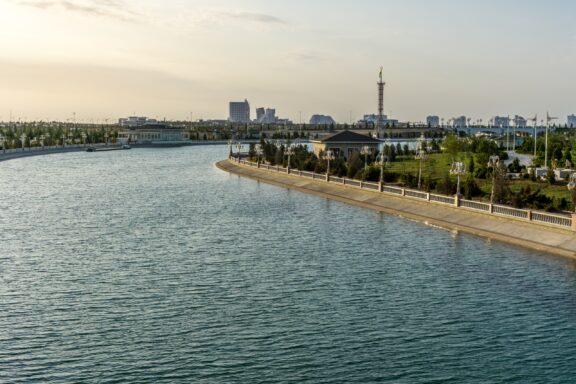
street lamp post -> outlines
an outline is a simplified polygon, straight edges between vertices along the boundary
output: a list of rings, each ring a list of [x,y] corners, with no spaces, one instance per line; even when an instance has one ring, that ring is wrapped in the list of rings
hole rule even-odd
[[[25,143],[27,136],[23,133],[20,138],[22,143],[22,151],[26,150],[25,149]]]
[[[325,153],[324,157],[327,161],[327,162],[326,181],[329,182],[330,168],[330,161],[335,159],[334,152],[331,150],[327,150]]]
[[[287,147],[286,152],[288,159],[287,166],[287,170],[289,174],[290,171],[290,164],[291,156],[295,154],[295,149],[293,145],[291,145]]]
[[[368,146],[363,146],[360,153],[365,157],[365,165],[364,169],[366,170],[367,166],[367,156],[371,154],[371,148]]]
[[[240,162],[241,152],[241,151],[243,147],[242,143],[239,140],[236,144],[237,150],[237,158],[238,162]]]
[[[384,170],[385,162],[387,162],[387,156],[385,155],[383,149],[380,155],[379,163],[380,167],[380,182],[379,189],[381,193],[383,189],[384,177]]]
[[[418,184],[418,189],[421,190],[422,166],[422,161],[426,159],[427,155],[425,147],[425,139],[423,133],[417,144],[415,159],[420,161],[419,162]]]
[[[466,172],[466,167],[464,163],[462,162],[454,162],[451,167],[450,174],[456,174],[457,176],[457,191],[456,193],[457,197],[461,197],[460,188],[460,176]]]
[[[65,146],[65,141],[66,137],[63,133],[61,136],[62,142],[62,148],[66,147]]]
[[[84,147],[86,146],[86,141],[87,135],[84,131],[83,133],[82,131],[81,136]]]
[[[492,173],[492,183],[491,194],[490,203],[493,204],[494,197],[494,193],[495,179],[497,167],[499,166],[499,156],[494,155],[496,156],[490,156],[487,166],[493,168]]]
[[[568,190],[571,192],[571,196],[573,204],[576,210],[576,173],[572,173],[570,176],[569,182],[567,185]],[[576,226],[576,216],[573,212],[572,219],[572,224],[573,230]]]
[[[260,165],[260,157],[261,157],[263,153],[263,149],[261,144],[256,144],[255,146],[255,150],[257,157],[257,166],[259,169]]]
[[[39,137],[40,141],[42,150],[44,150],[45,138],[46,138],[45,135],[42,135]]]
[[[229,141],[228,139],[229,155],[229,159],[232,158],[232,153],[233,155],[232,148],[234,146],[235,142],[231,139]]]

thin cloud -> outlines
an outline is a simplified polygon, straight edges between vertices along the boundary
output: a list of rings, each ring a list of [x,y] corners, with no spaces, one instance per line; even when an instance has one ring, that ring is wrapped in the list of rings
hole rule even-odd
[[[121,1],[117,0],[88,0],[84,1],[72,0],[22,0],[17,2],[19,4],[45,10],[55,8],[63,9],[67,11],[79,13],[92,16],[107,17],[119,20],[133,22],[137,20],[137,14],[127,9]]]
[[[221,12],[221,15],[228,18],[247,21],[260,23],[264,24],[268,24],[287,25],[288,23],[287,21],[281,18],[275,16],[262,13],[246,12]]]
[[[325,61],[329,59],[327,55],[322,56],[324,55],[314,53],[301,51],[302,52],[295,52],[289,53],[289,57],[297,61],[304,62],[321,62]]]

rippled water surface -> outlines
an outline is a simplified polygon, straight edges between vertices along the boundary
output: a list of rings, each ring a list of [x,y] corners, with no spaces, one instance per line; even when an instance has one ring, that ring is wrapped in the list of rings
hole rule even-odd
[[[22,159],[0,163],[0,382],[13,383],[127,383],[247,383],[270,382],[319,383],[381,382],[402,383],[493,383],[497,382],[572,383],[576,380],[576,270],[573,262],[467,236],[463,236],[363,209],[229,175],[215,168],[213,163],[226,155],[226,147],[209,146],[174,149],[146,149],[101,153],[74,153]]]

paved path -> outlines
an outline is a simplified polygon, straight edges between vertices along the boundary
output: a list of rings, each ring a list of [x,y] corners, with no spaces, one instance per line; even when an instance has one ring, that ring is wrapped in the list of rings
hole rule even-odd
[[[448,229],[472,234],[536,250],[576,259],[576,233],[566,229],[548,227],[544,225],[504,218],[497,217],[459,208],[396,197],[392,195],[358,189],[324,182],[305,179],[300,177],[281,174],[263,169],[257,169],[236,164],[228,160],[216,163],[217,167],[225,171],[271,184],[305,192],[414,220]]]

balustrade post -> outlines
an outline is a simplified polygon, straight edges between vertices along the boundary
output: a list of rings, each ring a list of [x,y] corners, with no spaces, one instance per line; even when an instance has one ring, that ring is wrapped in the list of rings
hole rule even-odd
[[[360,180],[359,185],[360,189],[364,188],[363,187],[363,182],[361,181]]]
[[[530,221],[532,221],[532,210],[527,210],[527,219]]]
[[[460,194],[456,194],[454,199],[454,203],[455,207],[460,207],[460,202],[461,196]]]
[[[427,201],[430,201],[430,193],[427,193],[426,196]]]
[[[493,211],[493,205],[491,202],[489,205],[489,211],[492,215]]]
[[[576,213],[572,213],[571,222],[571,229],[574,231],[576,231]]]
[[[405,196],[405,189],[403,188],[401,188],[401,195],[404,196]]]
[[[379,182],[378,187],[379,192],[383,192],[383,183],[381,182]]]

